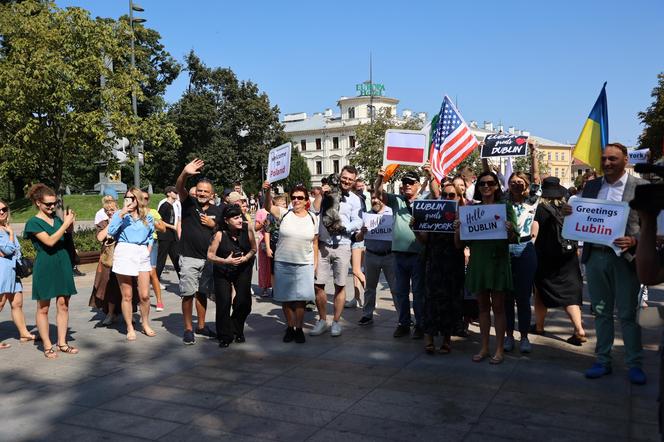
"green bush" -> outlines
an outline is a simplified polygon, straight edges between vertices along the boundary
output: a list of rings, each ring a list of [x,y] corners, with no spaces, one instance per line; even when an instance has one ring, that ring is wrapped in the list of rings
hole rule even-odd
[[[96,229],[80,229],[82,230],[75,231],[73,236],[75,247],[78,252],[84,252],[99,251],[101,247],[99,242],[96,238]],[[36,256],[36,251],[34,248],[31,240],[20,237],[19,242],[21,248],[21,252],[24,257],[34,260]]]

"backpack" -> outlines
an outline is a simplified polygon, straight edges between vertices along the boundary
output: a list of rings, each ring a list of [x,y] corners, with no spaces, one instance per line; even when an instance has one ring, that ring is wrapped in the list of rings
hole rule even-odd
[[[578,242],[574,240],[565,239],[562,236],[563,219],[559,211],[547,204],[543,204],[542,208],[550,214],[554,218],[555,222],[554,227],[556,231],[556,236],[558,244],[558,247],[551,252],[555,253],[558,250],[558,255],[564,258],[568,258],[577,254]]]

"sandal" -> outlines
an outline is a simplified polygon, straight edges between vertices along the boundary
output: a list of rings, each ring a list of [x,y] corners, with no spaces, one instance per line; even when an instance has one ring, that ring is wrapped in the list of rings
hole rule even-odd
[[[441,354],[448,354],[451,352],[451,348],[450,344],[442,344],[438,351]]]
[[[494,365],[498,365],[503,363],[504,362],[504,358],[503,356],[495,357],[497,356],[492,356],[489,361],[489,364]]]
[[[158,334],[153,330],[152,329],[146,330],[144,329],[140,332],[143,334],[149,337],[154,337]]]
[[[572,336],[566,340],[566,342],[572,345],[577,346],[582,346],[583,343],[587,342],[587,337],[584,335],[579,335],[575,333]]]
[[[5,349],[7,349],[11,347],[11,344],[3,343],[5,342],[0,342],[0,350]]]
[[[63,345],[57,345],[58,348],[60,352],[64,353],[73,354],[78,354],[79,350],[75,347],[65,344]]]
[[[529,334],[533,334],[541,336],[544,336],[546,333],[544,329],[538,331],[535,324],[532,324],[529,328]]]
[[[488,357],[488,354],[486,354],[478,353],[472,357],[472,361],[477,363],[481,362]]]
[[[55,346],[52,346],[50,349],[46,350],[44,350],[44,356],[48,359],[54,359],[58,357],[58,356],[55,350]]]
[[[29,342],[40,342],[41,340],[41,336],[31,334],[27,336],[22,336],[19,338],[20,342],[24,343]]]

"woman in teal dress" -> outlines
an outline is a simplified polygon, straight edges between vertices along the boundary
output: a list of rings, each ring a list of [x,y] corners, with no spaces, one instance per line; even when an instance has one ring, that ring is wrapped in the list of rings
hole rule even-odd
[[[509,239],[499,240],[475,240],[469,242],[470,250],[470,258],[465,282],[466,288],[477,295],[479,310],[480,331],[482,340],[480,352],[473,356],[473,361],[480,362],[489,356],[489,339],[491,323],[491,310],[493,310],[496,335],[496,351],[489,363],[496,364],[503,362],[504,355],[504,340],[506,324],[505,309],[505,294],[513,289],[512,273],[510,264],[509,241],[518,241],[517,223],[515,213],[511,205],[507,203],[506,212],[507,217],[506,226]],[[497,175],[493,172],[485,171],[478,176],[474,200],[480,200],[482,204],[499,204],[502,199],[502,193]]]
[[[74,227],[75,215],[71,210],[67,209],[62,220],[54,214],[57,201],[55,192],[46,185],[40,183],[32,186],[28,192],[28,196],[39,211],[36,215],[29,219],[24,228],[24,236],[30,239],[37,253],[33,269],[32,282],[32,299],[38,302],[36,318],[38,330],[44,345],[44,355],[50,359],[57,357],[56,350],[50,339],[48,315],[51,299],[56,298],[57,314],[56,318],[57,330],[57,349],[61,352],[71,354],[78,354],[78,349],[67,344],[66,340],[69,314],[68,310],[70,296],[76,293],[71,262],[65,246],[64,233]]]

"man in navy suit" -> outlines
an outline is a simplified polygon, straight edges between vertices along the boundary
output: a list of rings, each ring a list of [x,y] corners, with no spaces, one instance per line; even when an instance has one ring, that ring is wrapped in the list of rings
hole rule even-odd
[[[646,377],[641,367],[642,359],[641,329],[636,321],[636,311],[638,302],[639,282],[637,278],[634,259],[640,228],[637,211],[630,210],[624,235],[614,240],[614,244],[622,249],[620,257],[609,247],[586,242],[583,249],[582,261],[585,265],[589,292],[595,314],[597,341],[596,348],[597,362],[584,373],[587,378],[594,379],[611,373],[611,351],[614,339],[614,307],[617,307],[624,343],[626,364],[629,368],[629,379],[634,384],[646,384]],[[604,176],[587,182],[581,197],[615,201],[630,201],[634,198],[635,186],[648,183],[626,173],[625,168],[628,162],[627,148],[618,142],[605,145],[600,162]],[[562,212],[567,215],[571,214],[571,206],[566,206]]]

